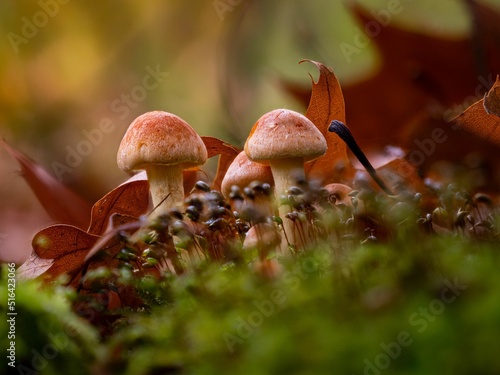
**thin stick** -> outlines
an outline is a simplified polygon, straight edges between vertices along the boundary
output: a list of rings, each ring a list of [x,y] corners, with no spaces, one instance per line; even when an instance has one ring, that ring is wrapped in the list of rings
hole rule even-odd
[[[333,120],[329,126],[328,131],[336,133],[346,144],[370,175],[374,180],[386,194],[391,195],[395,194],[387,186],[377,173],[357,143],[352,134],[345,124],[337,120]]]

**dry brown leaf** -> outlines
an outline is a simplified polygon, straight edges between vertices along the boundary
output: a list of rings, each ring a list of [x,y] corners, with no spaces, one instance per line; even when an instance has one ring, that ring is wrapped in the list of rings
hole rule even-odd
[[[479,90],[484,90],[488,83],[488,72],[479,73],[476,68],[473,42],[469,36],[439,35],[432,35],[407,29],[392,23],[380,27],[376,37],[370,38],[380,55],[381,67],[367,80],[343,87],[346,100],[346,112],[351,126],[361,146],[382,149],[388,144],[397,145],[411,149],[415,139],[404,137],[405,127],[424,111],[437,106],[450,108],[459,104]],[[351,1],[348,7],[363,30],[366,24],[377,25],[376,13],[360,5],[358,1]]]
[[[78,282],[78,278],[75,278],[85,265],[87,254],[102,237],[107,239],[102,244],[109,256],[103,261],[96,260],[89,265],[90,269],[103,265],[107,265],[114,260],[113,254],[121,249],[115,235],[107,237],[105,232],[108,232],[110,227],[124,226],[128,223],[136,222],[140,216],[147,213],[149,202],[149,185],[147,181],[142,179],[132,179],[114,189],[93,205],[92,210],[92,219],[88,233],[72,225],[56,225],[43,229],[35,235],[32,242],[34,253],[22,267],[26,270],[25,275],[29,277],[37,277],[43,275],[53,279],[65,273],[70,274],[72,281],[71,286]],[[38,271],[39,258],[52,260],[51,266],[42,273]]]
[[[496,115],[487,113],[485,109],[485,99],[482,99],[477,102],[468,108],[459,116],[452,120],[452,128],[456,130],[462,130],[470,136],[481,140],[492,146],[500,149],[500,118]],[[489,104],[500,101],[498,96],[500,88],[500,81],[497,77],[497,80],[486,96]]]
[[[499,76],[497,76],[496,81],[494,85],[487,94],[485,94],[484,100],[483,105],[484,103],[484,108],[487,114],[491,115],[495,115],[500,118],[500,89]]]
[[[232,145],[217,138],[208,136],[201,136],[202,139],[207,149],[208,154],[208,158],[218,155],[220,155],[219,159],[218,164],[216,175],[212,184],[212,189],[218,190],[220,191],[222,181],[227,170],[232,162],[241,150]]]
[[[408,161],[408,156],[401,157],[397,157],[376,169],[377,171],[387,184],[395,191],[413,190],[415,192],[421,192],[425,191],[424,183],[419,175],[417,168]]]
[[[105,233],[103,237],[90,234],[78,228],[67,225],[55,225],[46,228],[36,234],[32,242],[34,252],[28,261],[25,267],[32,270],[30,277],[44,276],[50,281],[64,274],[70,275],[70,281],[68,285],[77,286],[80,281],[80,277],[75,277],[85,269],[91,270],[103,266],[110,266],[117,265],[118,261],[115,256],[122,248],[121,244],[112,229],[107,229],[108,232],[114,234],[109,236]],[[115,214],[110,217],[110,222],[109,226],[112,228],[117,227],[124,228],[128,224],[137,222],[136,218],[130,216],[118,214]],[[96,243],[100,243],[100,249],[102,248],[107,256],[100,258],[95,258],[87,264],[87,256],[90,250],[94,247]],[[52,260],[51,266],[42,273],[37,272],[36,265],[40,263],[40,259],[45,259]]]
[[[97,241],[93,245],[88,251],[85,257],[85,261],[88,261],[104,248],[105,248],[106,244],[113,240],[120,232],[133,232],[140,228],[143,223],[141,220],[135,220],[132,218],[123,216],[118,220],[113,216],[114,221],[109,224],[107,229]]]
[[[22,153],[9,146],[5,141],[0,140],[0,142],[9,154],[13,156],[18,161],[22,168],[21,173],[44,208],[51,218],[57,222],[72,225],[84,229],[89,225],[91,205],[56,179],[44,169]]]
[[[338,120],[346,124],[345,115],[344,99],[340,85],[335,75],[331,69],[320,63],[310,60],[303,60],[299,63],[306,61],[313,63],[320,70],[320,76],[316,83],[311,75],[312,85],[312,92],[309,104],[305,116],[315,124],[327,141],[328,148],[326,154],[306,164],[306,174],[311,178],[316,178],[322,180],[323,184],[341,181],[339,169],[350,169],[350,165],[347,157],[346,145],[336,134],[328,131],[328,127],[333,120]]]
[[[408,159],[408,154],[401,148],[394,147],[384,153],[377,152],[368,154],[367,157],[381,179],[389,188],[394,194],[404,191],[422,192],[426,190],[418,170]],[[374,179],[370,178],[368,173],[358,160],[351,159],[352,164],[357,173],[361,173],[366,174],[366,182],[374,189],[380,189]]]
[[[98,239],[99,237],[88,233],[76,227],[68,225],[55,225],[46,228],[36,234],[32,243],[33,249],[38,257],[46,259],[53,259],[53,264],[43,275],[52,279],[66,273],[73,278],[80,270],[83,266],[85,257],[88,251]]]
[[[322,64],[312,61],[320,70],[320,77],[317,82],[313,82],[313,89],[306,115],[326,137],[328,144],[328,152],[322,157],[305,165],[309,177],[318,178],[326,184],[342,181],[349,182],[355,169],[365,170],[361,167],[355,168],[348,159],[346,144],[334,133],[328,131],[329,126],[334,119],[345,123],[344,101],[341,88],[332,70]],[[417,170],[405,157],[391,157],[376,169],[379,174],[388,179],[387,184],[399,190],[403,184],[415,190],[422,189],[422,182]]]
[[[92,208],[91,223],[87,233],[99,235],[103,233],[107,226],[111,215],[118,214],[138,218],[147,212],[149,204],[149,184],[147,180],[130,181],[119,186],[107,194],[97,202],[96,202]]]
[[[344,53],[347,61],[356,59],[363,48],[360,43],[372,43],[379,55],[381,67],[364,80],[353,84],[345,84],[342,88],[348,125],[362,148],[368,151],[382,151],[386,145],[397,145],[412,150],[414,138],[405,136],[411,131],[405,127],[430,108],[444,108],[445,113],[438,114],[440,118],[447,117],[472,96],[482,95],[492,84],[491,79],[500,69],[500,55],[498,46],[500,42],[500,14],[492,7],[482,2],[470,0],[466,2],[473,9],[470,13],[475,20],[474,25],[478,27],[477,37],[450,35],[431,35],[407,29],[392,22],[382,26],[376,18],[377,14],[361,5],[358,1],[353,0],[346,3],[349,10],[359,25],[356,32],[359,43],[347,40],[340,48],[348,48]],[[281,83],[285,90],[306,106],[310,97],[310,89],[299,86],[284,79]],[[375,37],[370,38],[363,33],[366,25],[372,25],[378,31]],[[476,70],[478,61],[482,69]],[[436,114],[425,113],[432,116]]]
[[[203,181],[207,182],[208,178],[207,174],[201,169],[197,167],[193,167],[185,170],[183,170],[183,180],[184,194],[187,195],[191,192],[195,184],[199,181]]]
[[[46,259],[39,257],[35,252],[31,252],[30,256],[17,270],[17,276],[19,279],[26,280],[34,279],[38,277],[48,270],[54,263],[54,259]]]

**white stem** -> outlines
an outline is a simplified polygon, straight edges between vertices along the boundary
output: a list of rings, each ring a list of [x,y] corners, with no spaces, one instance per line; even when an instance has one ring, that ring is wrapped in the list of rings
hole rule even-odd
[[[154,165],[147,168],[147,174],[149,183],[153,206],[155,209],[150,217],[155,218],[168,212],[172,208],[182,206],[184,199],[184,192],[182,168],[176,165],[172,166]]]
[[[305,178],[303,158],[291,158],[287,159],[270,160],[270,165],[275,185],[275,195],[277,204],[279,204],[281,195],[286,194],[286,191],[292,186],[296,185],[298,180],[304,180]],[[291,245],[297,246],[298,243],[296,234],[293,228],[293,223],[290,219],[286,218],[286,215],[291,212],[289,205],[279,205],[279,215],[283,222],[283,228]],[[286,239],[282,238],[282,250],[286,249]]]

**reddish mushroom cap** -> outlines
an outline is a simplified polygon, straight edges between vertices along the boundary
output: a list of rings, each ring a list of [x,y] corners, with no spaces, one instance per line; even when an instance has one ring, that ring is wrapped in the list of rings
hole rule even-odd
[[[277,109],[265,114],[255,123],[245,144],[245,151],[249,159],[255,161],[263,162],[274,159],[279,159],[303,157],[306,162],[324,154],[327,149],[327,144],[325,138],[313,123],[304,116],[297,112],[286,109]]]
[[[134,120],[127,130],[122,140],[118,151],[117,162],[120,169],[130,171],[144,169],[147,164],[167,165],[181,165],[182,169],[204,164],[207,158],[207,150],[202,140],[192,127],[185,121],[176,115],[166,112],[154,111],[145,113]]]
[[[249,160],[244,151],[242,151],[235,158],[227,170],[221,185],[221,191],[225,197],[229,196],[232,186],[235,185],[241,188],[247,187],[251,183],[254,181],[258,181],[262,183],[268,183],[272,186],[274,182],[270,167]]]

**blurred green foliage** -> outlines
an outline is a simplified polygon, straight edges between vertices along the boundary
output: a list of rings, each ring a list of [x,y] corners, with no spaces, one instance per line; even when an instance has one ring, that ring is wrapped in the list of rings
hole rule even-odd
[[[294,260],[287,258],[281,259],[282,272],[277,279],[267,280],[250,266],[221,266],[205,263],[182,277],[167,277],[159,282],[149,278],[133,281],[135,288],[149,298],[146,309],[123,309],[121,318],[113,323],[113,333],[100,345],[95,345],[95,332],[70,312],[60,287],[40,289],[40,284],[31,282],[18,285],[17,306],[18,310],[17,341],[18,358],[24,360],[34,347],[39,349],[69,322],[80,327],[81,336],[71,338],[68,345],[40,374],[73,373],[74,368],[120,374],[186,373],[191,374],[279,374],[380,374],[498,374],[500,369],[497,357],[500,305],[498,298],[500,287],[497,271],[500,259],[496,245],[486,242],[472,244],[456,238],[425,237],[417,242],[415,235],[407,233],[406,241],[395,241],[390,244],[369,243],[346,252],[317,250],[304,253]],[[122,281],[125,285],[133,280],[125,275]],[[2,291],[2,307],[6,298]]]
[[[3,353],[2,364],[2,371],[15,370],[6,364],[13,360],[6,357],[11,353],[10,348],[14,348],[16,370],[10,373],[29,374],[37,373],[48,374],[59,374],[61,367],[68,374],[87,374],[91,372],[91,366],[99,354],[99,342],[97,331],[83,319],[72,313],[71,308],[71,292],[66,288],[55,286],[46,289],[38,282],[16,283],[14,300],[15,305],[7,304],[8,298],[7,265],[3,264],[0,270],[0,310],[2,314],[2,322],[0,326],[0,344]],[[7,323],[7,319],[15,319],[13,324]],[[15,315],[6,315],[13,311]]]
[[[500,290],[495,270],[498,265],[498,253],[492,245],[482,244],[475,249],[454,239],[434,239],[425,239],[418,247],[405,244],[363,246],[346,256],[342,262],[334,262],[331,254],[315,251],[285,265],[284,272],[278,279],[268,283],[248,269],[229,268],[224,271],[210,267],[173,281],[170,291],[174,301],[168,309],[162,306],[153,310],[151,315],[134,315],[118,331],[107,346],[108,353],[116,353],[117,348],[128,350],[109,362],[127,374],[148,373],[170,369],[175,373],[211,374],[215,373],[242,374],[284,373],[291,374],[361,374],[365,373],[416,374],[494,374],[500,372],[495,353],[499,322],[500,305],[495,297]]]

